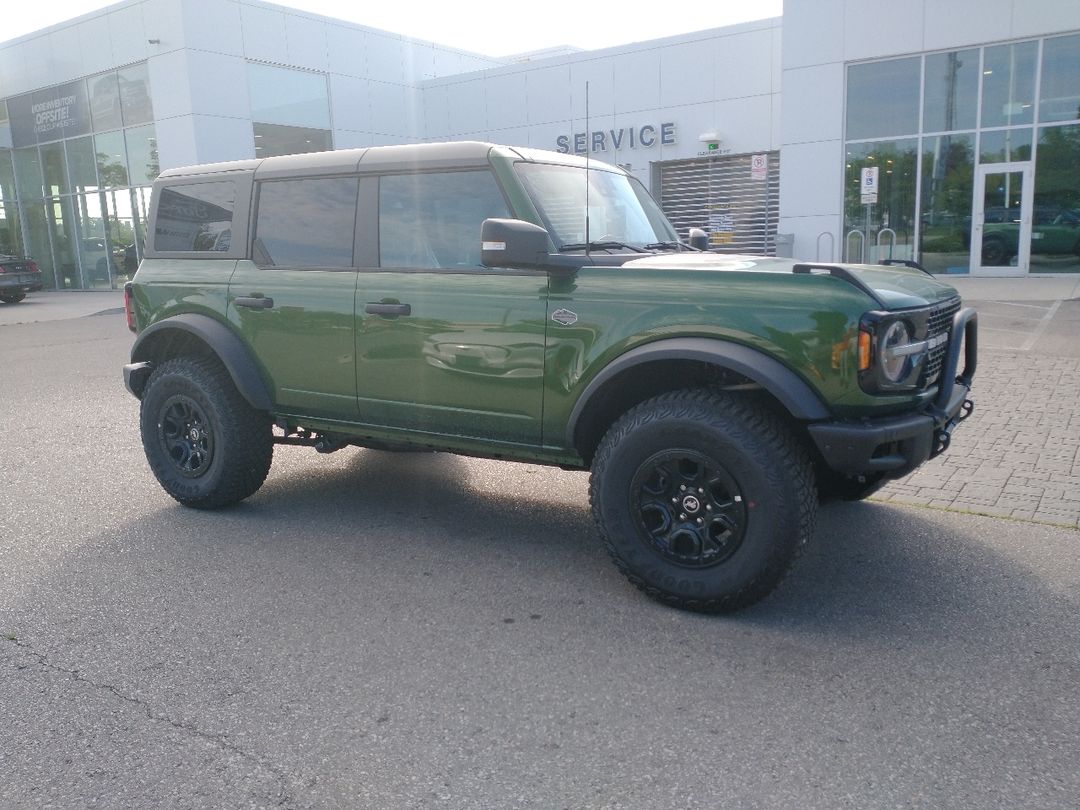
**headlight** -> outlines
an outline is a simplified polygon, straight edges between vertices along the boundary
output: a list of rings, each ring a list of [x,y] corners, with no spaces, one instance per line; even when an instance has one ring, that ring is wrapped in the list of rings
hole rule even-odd
[[[891,383],[895,384],[903,380],[910,370],[909,359],[911,352],[907,350],[912,341],[911,331],[904,321],[895,321],[887,327],[878,345],[880,366],[884,378]]]

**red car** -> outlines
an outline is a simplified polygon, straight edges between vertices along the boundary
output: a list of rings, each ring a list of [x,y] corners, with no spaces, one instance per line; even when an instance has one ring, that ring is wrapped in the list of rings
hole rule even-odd
[[[41,290],[43,286],[41,272],[34,260],[0,254],[0,301],[6,304],[17,303],[25,298],[26,293]]]

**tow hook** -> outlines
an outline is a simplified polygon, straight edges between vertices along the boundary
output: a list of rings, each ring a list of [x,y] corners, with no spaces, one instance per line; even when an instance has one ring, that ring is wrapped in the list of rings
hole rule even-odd
[[[961,407],[961,410],[957,417],[957,421],[963,421],[970,417],[975,407],[973,402],[969,399],[965,399]]]

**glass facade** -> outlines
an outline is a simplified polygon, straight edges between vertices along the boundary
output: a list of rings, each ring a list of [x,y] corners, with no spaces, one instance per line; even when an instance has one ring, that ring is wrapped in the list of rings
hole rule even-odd
[[[257,157],[324,151],[332,148],[330,105],[327,76],[323,74],[257,63],[248,63],[248,83],[252,114],[255,152]]]
[[[935,273],[981,272],[1008,275],[1030,272],[1080,272],[1080,33],[1062,36],[858,64],[848,65],[845,132],[844,257],[847,261],[914,258]],[[864,201],[861,192],[862,169],[878,167],[878,199]]]
[[[4,100],[13,149],[0,149],[0,245],[7,252],[33,257],[43,270],[45,286],[57,289],[115,288],[132,275],[141,257],[150,184],[160,172],[147,65],[142,63]]]

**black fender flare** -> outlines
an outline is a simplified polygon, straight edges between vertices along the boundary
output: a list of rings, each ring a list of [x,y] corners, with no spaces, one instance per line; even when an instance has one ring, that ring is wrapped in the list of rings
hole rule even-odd
[[[572,409],[568,422],[566,437],[568,447],[574,447],[578,424],[590,401],[612,378],[642,363],[669,360],[692,360],[704,362],[734,371],[759,384],[779,401],[794,418],[809,422],[829,419],[832,415],[816,392],[789,367],[759,350],[740,344],[709,338],[670,338],[648,343],[634,348],[615,358],[588,383]]]
[[[192,335],[206,344],[222,363],[242,396],[257,410],[272,411],[273,401],[268,388],[251,353],[241,339],[234,332],[219,321],[209,316],[196,313],[184,313],[161,319],[140,332],[131,350],[132,364],[145,363],[154,360],[150,348],[164,331],[179,331]]]

